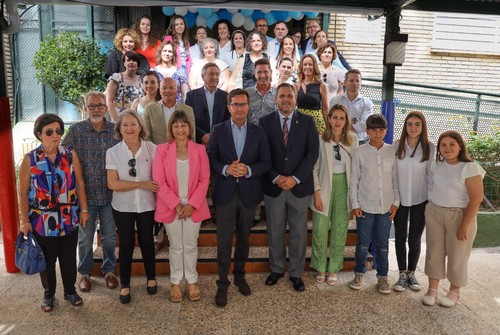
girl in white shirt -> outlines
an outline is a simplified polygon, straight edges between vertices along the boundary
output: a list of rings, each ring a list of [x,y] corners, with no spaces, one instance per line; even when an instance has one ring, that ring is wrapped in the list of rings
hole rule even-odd
[[[426,120],[423,114],[417,111],[409,112],[405,119],[400,139],[393,143],[396,148],[397,164],[400,198],[401,204],[394,218],[395,236],[395,246],[400,276],[394,287],[395,291],[403,292],[408,287],[416,291],[420,290],[420,286],[414,274],[420,254],[421,237],[425,226],[425,218],[424,213],[428,195],[427,185],[429,168],[435,151],[435,146],[429,141]],[[408,241],[408,254],[406,247]]]
[[[459,133],[455,131],[446,131],[440,135],[437,145],[436,162],[432,164],[430,169],[431,177],[429,185],[429,202],[426,207],[425,213],[426,221],[426,240],[427,244],[425,272],[429,280],[429,288],[422,300],[424,305],[431,306],[435,304],[440,280],[446,277],[450,282],[450,287],[446,296],[440,298],[439,305],[446,307],[453,307],[458,301],[461,287],[467,284],[467,265],[477,229],[476,215],[483,198],[483,185],[482,180],[485,174],[484,170],[480,165],[469,158],[464,141]]]

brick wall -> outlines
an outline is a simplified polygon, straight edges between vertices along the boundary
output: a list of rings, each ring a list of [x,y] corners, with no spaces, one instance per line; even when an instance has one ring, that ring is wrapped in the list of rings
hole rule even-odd
[[[500,55],[475,55],[448,53],[437,53],[431,52],[432,34],[434,18],[434,13],[421,11],[405,10],[401,13],[403,17],[400,25],[402,33],[409,34],[409,40],[406,49],[406,60],[403,66],[396,68],[396,80],[424,84],[489,92],[499,94],[500,90]],[[381,18],[382,26],[379,44],[354,44],[345,42],[345,20],[349,17],[363,17],[359,15],[338,14],[331,14],[329,29],[329,38],[335,38],[337,45],[352,67],[361,69],[364,77],[382,78],[383,38],[385,26],[385,18]]]

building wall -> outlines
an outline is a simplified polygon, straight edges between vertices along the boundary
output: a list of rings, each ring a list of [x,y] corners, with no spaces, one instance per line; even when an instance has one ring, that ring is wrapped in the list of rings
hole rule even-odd
[[[406,60],[403,66],[396,68],[396,80],[424,84],[489,92],[499,94],[500,90],[500,55],[475,55],[448,53],[436,53],[431,51],[434,16],[433,12],[402,10],[401,33],[409,34],[409,39],[406,49]],[[329,36],[334,38],[340,50],[353,68],[359,68],[362,72],[364,77],[377,78],[382,78],[383,40],[385,25],[385,18],[381,18],[382,26],[379,44],[357,44],[345,42],[345,33],[346,19],[350,17],[363,17],[359,15],[339,14],[331,14],[329,29]]]

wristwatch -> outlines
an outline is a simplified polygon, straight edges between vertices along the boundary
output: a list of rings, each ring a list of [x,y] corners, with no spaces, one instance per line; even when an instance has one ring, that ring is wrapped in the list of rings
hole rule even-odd
[[[80,212],[86,213],[90,212],[86,209],[81,209]]]

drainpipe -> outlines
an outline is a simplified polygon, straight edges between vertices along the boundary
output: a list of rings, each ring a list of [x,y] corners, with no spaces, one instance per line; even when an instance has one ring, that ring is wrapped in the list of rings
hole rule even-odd
[[[4,18],[0,18],[2,33],[7,34],[12,34],[17,33],[20,28],[20,19],[16,2],[7,1],[5,5],[6,12],[8,17],[8,21]]]

